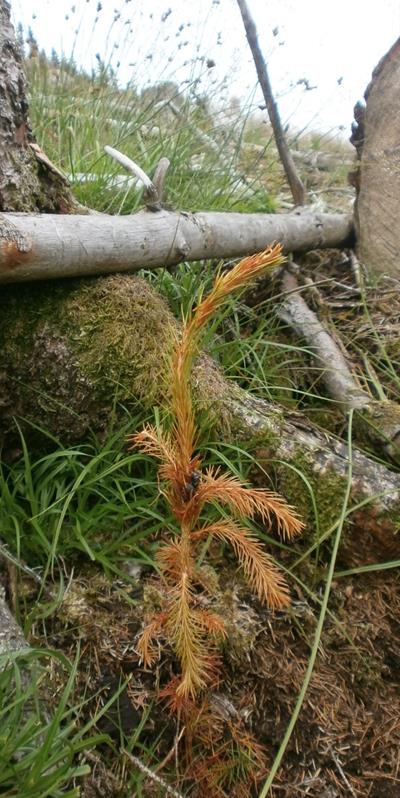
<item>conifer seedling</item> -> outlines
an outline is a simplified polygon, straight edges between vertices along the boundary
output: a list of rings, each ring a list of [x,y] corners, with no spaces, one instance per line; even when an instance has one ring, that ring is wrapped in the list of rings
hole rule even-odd
[[[163,578],[163,606],[150,620],[140,637],[138,649],[145,666],[152,666],[161,647],[156,642],[164,640],[171,645],[180,664],[180,673],[163,693],[169,695],[170,703],[177,708],[193,701],[212,684],[218,672],[218,647],[225,635],[224,620],[209,608],[212,599],[212,590],[206,569],[197,564],[199,549],[206,539],[213,538],[231,546],[250,586],[261,602],[272,608],[283,608],[290,603],[288,588],[284,578],[258,538],[241,520],[259,517],[264,524],[271,525],[273,517],[281,536],[288,541],[301,532],[303,525],[291,507],[276,493],[252,487],[241,482],[238,478],[215,467],[203,468],[200,456],[196,452],[198,433],[191,392],[191,372],[206,323],[224,304],[232,293],[245,288],[266,271],[284,262],[280,245],[273,245],[261,253],[242,259],[231,271],[218,273],[211,291],[186,318],[181,334],[176,339],[170,364],[170,385],[169,408],[172,424],[168,430],[149,425],[129,438],[130,444],[160,461],[159,478],[176,524],[176,535],[159,546],[157,559]],[[203,508],[209,503],[227,508],[232,515],[210,523],[201,521]]]

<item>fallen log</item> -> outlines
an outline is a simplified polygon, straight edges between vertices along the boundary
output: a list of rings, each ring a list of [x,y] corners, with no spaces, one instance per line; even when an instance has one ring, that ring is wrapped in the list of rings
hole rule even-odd
[[[156,212],[142,211],[131,216],[27,214],[4,213],[0,217],[0,283],[8,283],[120,272],[133,272],[142,268],[167,267],[186,260],[194,261],[206,258],[222,258],[242,256],[263,250],[273,241],[281,242],[285,251],[304,251],[314,248],[343,246],[352,234],[353,224],[350,216],[343,214],[321,214],[300,210],[285,214],[195,213],[161,211]]]
[[[125,275],[112,275],[104,278],[4,288],[0,299],[0,437],[5,451],[18,446],[17,418],[31,449],[42,449],[47,437],[40,433],[40,427],[65,446],[85,438],[90,432],[104,437],[109,426],[116,421],[116,412],[133,414],[163,404],[166,387],[165,356],[172,347],[177,323],[161,297],[141,278]],[[226,380],[209,356],[199,357],[194,374],[194,391],[198,410],[206,414],[215,440],[238,443],[247,451],[255,452],[256,460],[275,475],[277,489],[301,512],[309,527],[324,532],[331,526],[345,494],[348,468],[348,453],[345,444],[317,428],[303,416],[249,395],[231,381]],[[358,535],[363,539],[355,548],[365,561],[394,556],[400,544],[393,535],[400,515],[400,476],[356,450],[353,454],[352,503],[359,508],[351,514],[352,531],[348,540],[354,545]]]
[[[281,283],[284,294],[282,302],[278,305],[277,314],[299,336],[306,341],[308,347],[313,354],[314,361],[321,370],[321,379],[325,386],[328,396],[335,401],[344,414],[351,409],[355,409],[354,426],[358,440],[364,440],[378,452],[398,463],[400,462],[400,406],[392,401],[376,400],[359,386],[342,351],[315,314],[307,305],[300,293],[300,288],[295,275],[296,265],[292,263],[284,270]]]
[[[308,528],[321,539],[337,518],[345,493],[349,463],[348,445],[315,426],[299,413],[288,412],[283,408],[249,395],[237,388],[226,392],[222,400],[222,411],[230,413],[237,439],[248,449],[251,443],[260,467],[273,473],[281,494],[298,509]],[[341,545],[340,561],[353,565],[359,565],[394,559],[400,557],[400,542],[397,534],[400,521],[400,477],[353,446],[352,455],[352,480],[347,529]]]

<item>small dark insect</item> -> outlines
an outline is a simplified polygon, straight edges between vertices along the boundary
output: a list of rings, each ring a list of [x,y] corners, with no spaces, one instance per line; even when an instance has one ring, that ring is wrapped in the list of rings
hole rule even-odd
[[[185,501],[189,501],[192,497],[197,491],[201,479],[201,475],[198,471],[194,470],[190,475],[188,480],[185,484],[183,490],[183,497]]]

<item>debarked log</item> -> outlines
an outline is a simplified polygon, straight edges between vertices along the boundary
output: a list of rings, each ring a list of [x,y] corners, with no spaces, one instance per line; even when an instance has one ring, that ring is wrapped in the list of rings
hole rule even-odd
[[[133,272],[143,268],[168,267],[180,262],[243,256],[262,250],[275,241],[281,242],[286,252],[301,251],[323,247],[340,247],[348,241],[352,234],[353,222],[350,215],[313,213],[305,210],[297,210],[287,214],[248,214],[215,212],[201,213],[172,212],[164,210],[154,213],[145,210],[130,216],[36,214],[38,215],[6,213],[0,215],[0,283],[8,283],[120,272]]]
[[[107,277],[5,287],[0,297],[0,435],[5,453],[19,446],[17,421],[31,447],[43,447],[42,428],[65,446],[86,439],[90,430],[100,436],[115,422],[118,407],[133,414],[164,404],[166,391],[166,357],[172,346],[177,323],[164,301],[145,280],[133,275],[112,275]],[[324,534],[336,517],[345,495],[348,475],[348,450],[344,443],[316,427],[303,416],[249,395],[232,381],[227,381],[211,358],[203,354],[198,360],[192,377],[197,409],[209,422],[211,439],[239,445],[255,455],[256,460],[268,473],[276,487],[301,513],[310,531],[315,528]],[[347,542],[351,550],[365,562],[392,558],[399,555],[400,539],[394,536],[400,516],[400,476],[356,449],[352,453],[352,485],[351,506],[358,508],[349,514]]]

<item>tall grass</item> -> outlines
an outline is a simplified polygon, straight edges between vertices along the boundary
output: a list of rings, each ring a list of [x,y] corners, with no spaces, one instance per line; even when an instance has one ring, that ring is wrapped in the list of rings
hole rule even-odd
[[[104,153],[104,145],[108,144],[121,150],[151,175],[161,157],[167,157],[171,163],[166,186],[165,203],[169,206],[185,210],[220,210],[273,211],[275,207],[271,192],[271,161],[268,167],[258,153],[249,154],[244,146],[251,103],[238,114],[219,109],[210,96],[205,97],[198,90],[199,74],[192,75],[183,87],[164,81],[157,87],[139,92],[134,88],[120,89],[102,69],[90,75],[76,69],[72,63],[39,57],[28,63],[31,117],[37,140],[51,160],[68,175],[78,199],[93,208],[110,213],[130,213],[140,207],[141,192]]]
[[[72,785],[90,772],[90,767],[84,761],[80,762],[81,753],[107,741],[104,735],[90,734],[98,718],[93,718],[85,725],[79,721],[86,700],[74,695],[77,661],[72,666],[60,653],[32,649],[0,657],[0,791],[2,795],[29,798],[61,797],[78,798],[80,790]],[[48,689],[49,679],[49,668],[58,670],[58,677],[54,680],[53,689],[59,692],[55,695]]]
[[[140,546],[141,539],[157,532],[164,520],[153,507],[154,491],[154,473],[147,467],[145,459],[137,453],[126,453],[124,443],[128,426],[110,436],[104,444],[94,441],[78,447],[65,448],[61,446],[48,454],[32,457],[21,433],[23,455],[20,461],[12,466],[2,464],[0,474],[1,499],[0,504],[0,520],[3,541],[15,551],[16,555],[40,570],[44,578],[53,571],[59,557],[72,560],[82,554],[99,565],[109,574],[117,572],[126,552]],[[137,419],[129,418],[129,429],[138,424]],[[114,530],[113,536],[108,534],[110,527]]]

